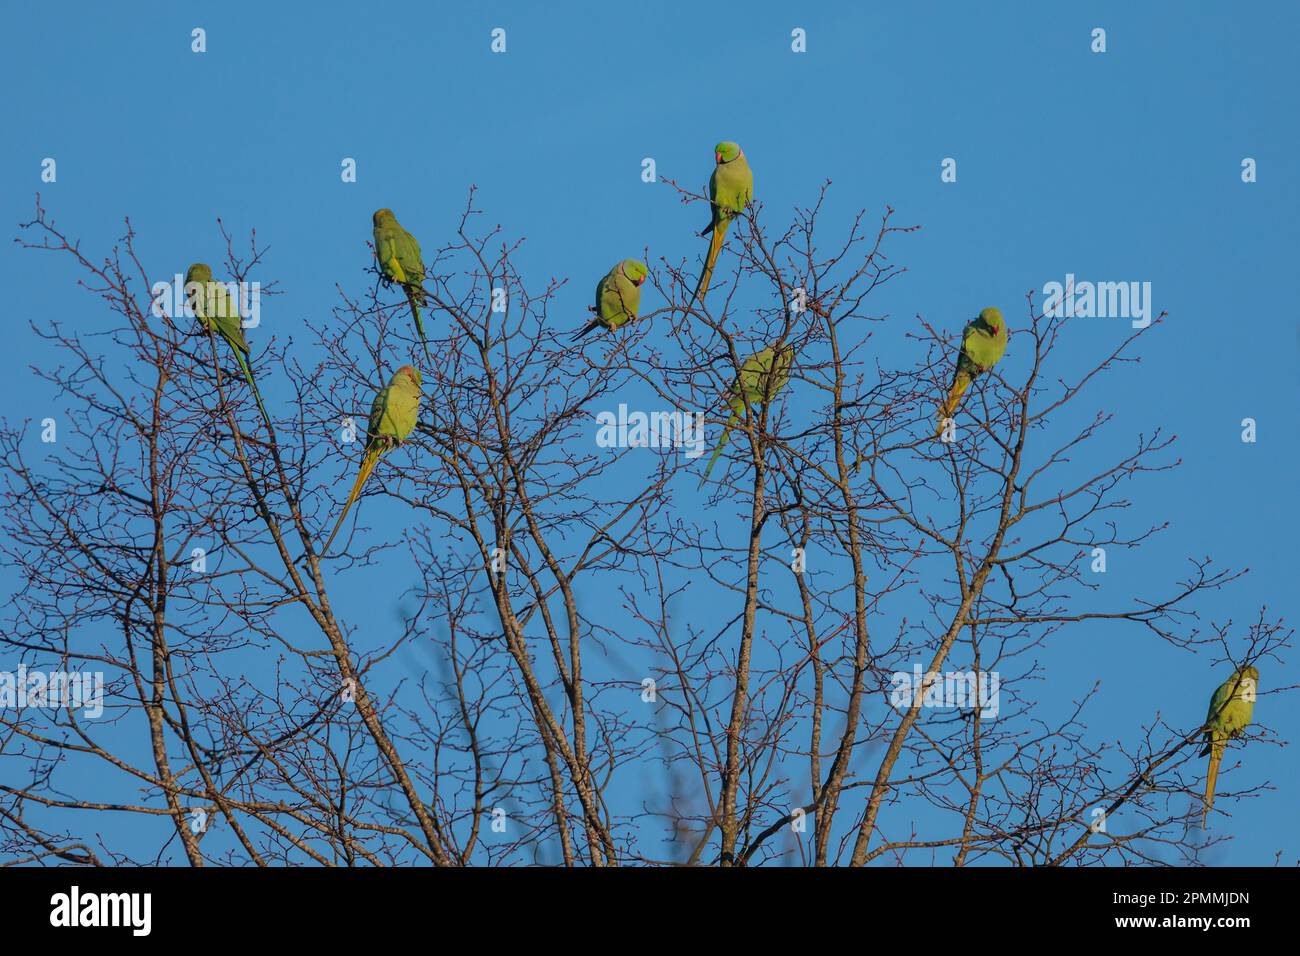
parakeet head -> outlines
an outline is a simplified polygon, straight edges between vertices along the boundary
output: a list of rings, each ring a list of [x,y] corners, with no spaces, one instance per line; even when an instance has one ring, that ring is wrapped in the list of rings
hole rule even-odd
[[[989,307],[982,309],[979,317],[980,321],[988,330],[991,334],[996,335],[1005,334],[1006,328],[999,308],[993,307]]]
[[[715,145],[715,159],[717,164],[721,164],[733,161],[741,155],[741,149],[737,143],[727,141],[723,141]]]
[[[203,283],[211,281],[212,277],[212,270],[207,264],[199,263],[194,263],[188,268],[185,278],[185,284],[196,283]]]
[[[1258,691],[1259,677],[1257,668],[1253,666],[1245,666],[1237,669],[1234,675],[1233,698],[1254,702]]]
[[[645,263],[638,260],[630,259],[625,259],[622,264],[622,271],[627,278],[636,285],[639,286],[643,284],[648,274],[648,269]]]
[[[386,222],[395,221],[395,217],[390,208],[382,208],[375,211],[372,217],[373,225],[378,226]]]
[[[404,365],[398,369],[397,376],[399,377],[405,375],[415,386],[419,390],[422,386],[422,375],[420,371],[414,367],[409,365]]]

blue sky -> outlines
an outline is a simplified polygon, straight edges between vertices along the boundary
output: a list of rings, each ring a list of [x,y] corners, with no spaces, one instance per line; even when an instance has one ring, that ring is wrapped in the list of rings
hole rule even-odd
[[[717,139],[739,140],[756,172],[756,190],[777,222],[831,178],[839,215],[888,203],[923,230],[891,247],[908,274],[881,292],[877,310],[954,328],[985,303],[1021,316],[1024,293],[1071,273],[1086,279],[1148,281],[1168,323],[1145,341],[1142,364],[1119,372],[1105,398],[1118,417],[1103,448],[1118,453],[1157,424],[1177,434],[1184,468],[1144,481],[1132,493],[1139,518],[1170,521],[1170,531],[1142,551],[1112,559],[1105,588],[1133,595],[1180,576],[1190,555],[1252,570],[1244,580],[1201,606],[1208,619],[1250,621],[1261,604],[1297,620],[1293,562],[1298,337],[1288,291],[1298,255],[1296,6],[1292,4],[1125,3],[733,4],[411,4],[403,15],[378,16],[355,4],[226,3],[90,5],[74,14],[47,5],[5,3],[0,216],[16,236],[38,190],[55,220],[93,250],[107,249],[129,214],[149,269],[164,280],[193,260],[219,261],[218,215],[237,236],[253,228],[271,249],[267,267],[286,294],[264,308],[263,325],[278,336],[337,304],[334,283],[365,290],[370,211],[390,205],[429,248],[451,231],[471,183],[488,218],[529,239],[520,265],[529,275],[570,277],[575,325],[593,282],[614,260],[649,246],[651,260],[694,254],[698,212],[640,178],[642,157],[655,157],[660,175],[703,184]],[[1068,700],[1103,680],[1091,727],[1099,739],[1118,739],[1158,711],[1181,725],[1199,719],[1220,674],[1204,657],[1152,644],[1133,631],[1079,627],[1050,652],[1044,693]],[[103,319],[61,259],[0,245],[14,346],[0,352],[0,402],[8,419],[42,418],[50,402],[28,369],[50,358],[25,325],[55,315],[77,323]],[[1300,776],[1290,748],[1245,753],[1241,781],[1275,785],[1234,815],[1232,841],[1212,862],[1253,864],[1300,858]],[[1300,739],[1300,723],[1289,696],[1271,696],[1255,715],[1283,739]],[[1110,348],[1128,331],[1123,320],[1097,320],[1079,355]],[[1296,683],[1293,665],[1262,674],[1264,687]],[[491,55],[489,31],[507,29],[508,53]],[[57,159],[58,182],[40,183],[42,158]],[[1107,53],[1090,52],[1090,30],[1107,29]],[[190,30],[206,28],[208,52],[191,53]],[[792,28],[807,30],[807,54],[790,52]],[[340,182],[342,158],[356,158],[358,182]],[[1258,442],[1239,440],[1243,417],[1257,419]],[[1241,182],[1242,158],[1258,161],[1258,183]],[[957,183],[939,181],[944,157],[957,159]],[[340,584],[344,605],[365,599],[362,586]],[[904,348],[901,338],[884,334],[881,347]]]

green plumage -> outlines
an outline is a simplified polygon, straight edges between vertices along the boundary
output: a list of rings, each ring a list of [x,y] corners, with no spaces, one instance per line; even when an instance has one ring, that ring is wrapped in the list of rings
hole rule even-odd
[[[422,374],[410,365],[399,368],[388,384],[376,396],[373,402],[368,425],[366,447],[357,478],[336,524],[322,552],[326,554],[351,507],[358,498],[365,483],[382,455],[404,442],[413,432],[417,423],[421,396]]]
[[[419,244],[413,235],[401,226],[389,208],[376,210],[372,217],[375,254],[381,273],[387,281],[400,285],[407,297],[426,358],[431,361],[420,310],[427,297],[422,284],[425,276],[425,269]]]
[[[1251,722],[1254,704],[1258,689],[1259,670],[1251,665],[1236,669],[1231,677],[1218,687],[1212,697],[1206,719],[1205,744],[1200,756],[1210,755],[1203,809],[1202,824],[1203,829],[1213,804],[1220,762],[1229,741],[1240,735]]]
[[[252,392],[261,414],[270,431],[272,426],[255,381],[249,360],[249,347],[245,338],[237,305],[231,298],[224,284],[213,280],[211,267],[203,263],[194,263],[186,270],[185,291],[188,303],[205,330],[220,337],[231,349]]]
[[[413,432],[417,424],[419,405],[422,394],[422,374],[412,366],[407,365],[401,367],[374,399],[367,427],[367,450],[382,446],[382,451],[387,451],[405,441]]]
[[[992,368],[1004,355],[1008,338],[1008,330],[999,309],[990,307],[982,310],[978,316],[967,324],[963,332],[962,343],[949,392],[940,408],[939,421],[936,437],[942,434],[944,421],[954,416],[960,405],[961,397],[972,382],[982,374]]]
[[[711,235],[709,250],[695,291],[691,302],[701,300],[707,293],[715,266],[731,222],[749,205],[753,197],[753,175],[742,150],[737,143],[724,141],[715,145],[715,168],[710,179],[711,222],[700,234]]]
[[[742,367],[740,373],[729,388],[727,401],[732,413],[724,429],[719,442],[701,480],[701,486],[707,479],[727,443],[730,430],[740,421],[746,409],[770,401],[787,385],[794,351],[789,345],[778,348],[770,346],[747,358]]]
[[[581,338],[593,329],[599,327],[609,330],[614,330],[637,318],[640,303],[641,287],[649,273],[645,263],[634,259],[625,259],[613,267],[599,282],[596,289],[595,305],[589,308],[595,317],[571,337],[575,339]]]

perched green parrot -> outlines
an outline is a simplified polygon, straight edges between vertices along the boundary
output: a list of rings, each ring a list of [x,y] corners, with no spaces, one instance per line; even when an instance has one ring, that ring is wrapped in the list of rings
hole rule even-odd
[[[649,272],[645,263],[634,259],[625,259],[613,267],[599,282],[596,289],[596,305],[588,308],[595,316],[588,324],[573,334],[572,339],[579,339],[595,328],[602,327],[608,330],[616,330],[624,324],[636,320],[640,301],[641,288]]]
[[[990,307],[982,310],[978,316],[967,324],[963,333],[962,344],[951,388],[940,408],[936,439],[942,434],[945,420],[953,417],[960,406],[961,397],[972,382],[981,374],[989,370],[1002,358],[1007,345],[1008,331],[998,308]]]
[[[748,358],[743,365],[739,375],[730,387],[727,400],[732,413],[725,427],[719,442],[701,480],[701,487],[707,479],[726,445],[730,431],[741,418],[746,406],[753,406],[770,400],[776,396],[787,383],[793,357],[793,348],[787,345],[776,348],[770,346]]]
[[[336,525],[322,553],[326,555],[350,508],[360,495],[363,486],[382,455],[399,445],[409,437],[416,427],[421,396],[422,374],[417,368],[407,365],[398,369],[389,382],[374,398],[368,425],[366,448],[357,478]]]
[[[1213,803],[1220,763],[1229,740],[1240,735],[1251,722],[1258,685],[1258,670],[1253,665],[1236,669],[1230,678],[1217,688],[1213,695],[1206,719],[1205,746],[1199,756],[1210,755],[1203,809],[1202,824],[1203,830]]]
[[[194,263],[188,268],[185,278],[185,291],[188,302],[206,331],[220,336],[230,347],[244,375],[269,430],[271,424],[254,379],[248,359],[249,347],[245,338],[237,305],[230,297],[224,284],[213,280],[212,271],[208,264]]]
[[[431,361],[421,317],[420,307],[425,303],[426,294],[422,284],[425,276],[425,270],[418,241],[399,224],[391,210],[383,207],[373,214],[373,234],[376,257],[382,274],[386,280],[399,284],[407,296],[427,361]]]
[[[707,293],[713,272],[731,221],[747,207],[753,196],[753,174],[739,145],[733,142],[720,142],[715,147],[715,169],[710,179],[709,188],[712,211],[711,222],[699,235],[712,234],[704,266],[691,302],[701,300]]]

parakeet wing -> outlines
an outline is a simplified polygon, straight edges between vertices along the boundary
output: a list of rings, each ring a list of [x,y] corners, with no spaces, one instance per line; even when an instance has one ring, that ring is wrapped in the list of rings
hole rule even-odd
[[[376,258],[384,275],[392,281],[404,283],[407,278],[405,272],[400,265],[400,257],[398,256],[394,230],[389,227],[385,226],[376,228],[375,232],[376,250]],[[394,263],[398,268],[394,269]]]
[[[970,360],[980,371],[990,369],[1000,360],[1005,351],[1006,345],[1006,335],[997,336],[988,334],[980,330],[976,323],[971,323],[967,327],[963,337],[962,354]]]
[[[234,348],[246,354],[250,351],[242,329],[240,314],[236,303],[229,295],[226,288],[222,283],[212,281],[206,283],[191,303],[195,312],[204,323],[214,329]]]
[[[419,244],[412,234],[399,227],[399,234],[395,241],[395,251],[399,261],[407,274],[408,280],[413,283],[420,283],[424,280],[425,269]]]
[[[367,432],[368,443],[373,443],[380,439],[392,439],[399,443],[407,438],[414,431],[418,418],[419,391],[412,386],[405,386],[395,380],[380,391],[373,402]]]
[[[375,229],[376,255],[382,270],[387,278],[404,285],[419,286],[424,277],[424,268],[419,245],[415,238],[395,221],[387,221]]]
[[[598,314],[608,327],[616,328],[636,317],[639,306],[640,288],[624,276],[620,268],[616,267],[601,282],[598,304]]]
[[[734,391],[752,405],[774,397],[787,383],[793,352],[787,348],[778,351],[770,346],[753,355],[746,361],[738,378]]]

